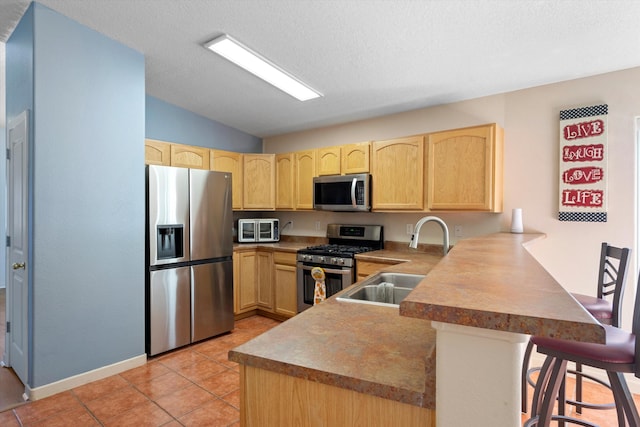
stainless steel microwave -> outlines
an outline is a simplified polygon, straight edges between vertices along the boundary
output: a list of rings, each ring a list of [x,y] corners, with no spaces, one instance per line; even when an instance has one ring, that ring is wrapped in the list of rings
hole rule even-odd
[[[371,208],[371,174],[351,174],[349,175],[313,177],[313,193],[314,209],[318,210],[339,211],[369,211]]]
[[[247,242],[277,242],[280,240],[279,229],[279,220],[273,218],[262,219],[238,219],[238,242],[244,243]]]

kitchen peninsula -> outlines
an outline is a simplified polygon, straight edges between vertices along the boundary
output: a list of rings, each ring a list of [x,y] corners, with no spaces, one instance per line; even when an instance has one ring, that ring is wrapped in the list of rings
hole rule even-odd
[[[271,425],[286,426],[351,425],[455,426],[459,425],[496,426],[519,426],[519,366],[525,333],[584,341],[603,342],[604,330],[535,260],[523,246],[545,236],[499,233],[460,241],[445,258],[411,251],[406,262],[388,267],[384,271],[419,273],[428,275],[401,304],[399,308],[344,302],[331,298],[230,352],[230,359],[240,363],[241,383],[241,419],[244,426]],[[374,259],[376,252],[358,255],[357,259]],[[389,256],[385,249],[378,256]]]

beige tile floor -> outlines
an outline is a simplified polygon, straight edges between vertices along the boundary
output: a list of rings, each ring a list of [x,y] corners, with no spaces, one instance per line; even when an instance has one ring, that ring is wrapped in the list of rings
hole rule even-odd
[[[279,322],[259,316],[236,321],[236,326],[232,333],[209,340],[151,359],[146,365],[43,399],[18,406],[0,413],[0,427],[56,426],[167,426],[239,426],[239,382],[238,365],[227,360],[228,350],[270,329]],[[585,409],[582,417],[604,427],[617,427],[615,411],[597,411]],[[611,400],[611,393],[599,385],[585,382],[585,398],[593,402],[607,402]],[[568,394],[575,388],[569,382]],[[636,396],[636,405],[640,405],[640,396]],[[523,423],[528,417],[527,413],[522,415]]]
[[[0,426],[6,427],[23,426],[71,426],[75,427],[92,426],[210,426],[239,426],[239,370],[237,364],[227,360],[228,351],[275,326],[279,322],[260,316],[254,316],[236,322],[236,326],[232,333],[153,358],[145,365],[53,396],[25,404],[0,413]]]

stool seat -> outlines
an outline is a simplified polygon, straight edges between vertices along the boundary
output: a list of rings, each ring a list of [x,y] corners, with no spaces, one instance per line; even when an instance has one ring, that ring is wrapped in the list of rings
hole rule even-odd
[[[579,361],[582,359],[589,360],[591,364],[598,362],[608,364],[630,365],[628,372],[632,372],[635,359],[635,335],[619,328],[607,325],[603,325],[605,329],[606,337],[606,344],[600,344],[561,340],[557,339],[535,336],[531,338],[532,342],[538,347],[538,352],[547,354],[550,351],[572,356],[568,359]]]
[[[597,320],[603,323],[610,324],[613,316],[613,302],[604,299],[582,294],[572,293],[571,295]]]

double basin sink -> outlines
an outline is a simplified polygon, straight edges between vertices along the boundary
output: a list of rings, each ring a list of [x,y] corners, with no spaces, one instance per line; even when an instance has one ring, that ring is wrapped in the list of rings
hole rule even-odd
[[[417,274],[393,273],[383,272],[373,275],[351,289],[345,292],[336,298],[339,301],[361,303],[397,307],[400,303],[426,276]]]

